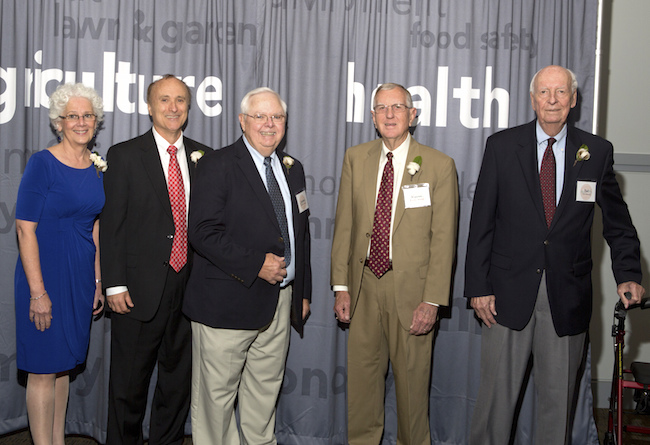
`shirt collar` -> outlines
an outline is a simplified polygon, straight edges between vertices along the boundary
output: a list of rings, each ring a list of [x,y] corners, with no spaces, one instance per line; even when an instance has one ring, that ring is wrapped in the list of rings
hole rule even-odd
[[[403,158],[405,159],[408,153],[411,137],[408,133],[406,139],[396,148],[392,151],[393,155],[393,159],[399,158]],[[389,151],[384,142],[382,140],[382,158],[386,158]]]
[[[536,121],[536,136],[537,144],[540,145],[546,142],[549,138],[553,137],[556,141],[556,143],[559,142],[565,138],[567,134],[567,125],[565,124],[557,135],[553,136],[550,136],[545,133],[541,127],[539,121]]]
[[[250,144],[245,135],[242,135],[243,142],[254,160],[262,165],[264,161],[265,157],[257,150]],[[275,149],[270,156],[273,164],[274,159],[278,159]]]
[[[183,136],[182,131],[178,139],[175,143],[170,144],[153,126],[152,128],[153,134],[156,145],[158,149],[166,152],[167,148],[171,145],[175,146],[177,149],[177,153],[182,151],[184,149]]]

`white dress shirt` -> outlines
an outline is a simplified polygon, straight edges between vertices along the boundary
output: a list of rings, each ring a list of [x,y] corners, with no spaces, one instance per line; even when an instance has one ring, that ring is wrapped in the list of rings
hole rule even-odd
[[[287,275],[281,283],[281,287],[284,287],[295,279],[295,237],[293,223],[293,212],[291,199],[291,193],[283,169],[283,167],[275,150],[270,157],[272,169],[279,186],[284,202],[285,211],[288,225],[288,229],[290,241],[291,260],[287,268]],[[260,176],[268,192],[268,185],[266,179],[266,168],[264,164],[264,156],[251,146],[244,135],[243,140],[252,158]]]

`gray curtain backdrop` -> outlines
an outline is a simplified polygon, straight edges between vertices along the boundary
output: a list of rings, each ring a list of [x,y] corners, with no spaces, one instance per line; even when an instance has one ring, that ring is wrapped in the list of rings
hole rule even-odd
[[[339,179],[345,148],[377,137],[369,114],[373,92],[380,83],[391,81],[405,85],[413,95],[419,118],[413,137],[454,157],[458,170],[461,205],[457,267],[451,306],[443,315],[435,340],[430,405],[433,444],[465,444],[479,380],[480,327],[463,298],[463,268],[469,216],[486,137],[496,131],[533,119],[528,93],[530,79],[538,69],[554,62],[574,69],[580,84],[580,100],[574,117],[579,128],[591,129],[594,79],[597,0],[441,0],[184,0],[2,0],[0,4],[0,309],[0,435],[27,426],[23,376],[16,371],[13,277],[17,253],[14,225],[16,194],[29,155],[57,142],[47,117],[48,97],[60,82],[81,81],[96,88],[105,100],[106,119],[97,136],[96,149],[103,156],[112,144],[134,137],[151,127],[145,102],[146,88],[155,76],[172,73],[183,78],[194,92],[186,135],[216,148],[232,143],[241,133],[237,119],[241,97],[250,89],[266,85],[278,91],[288,103],[287,152],[301,160],[306,169],[313,241],[314,301],[303,339],[293,336],[278,410],[277,435],[281,444],[345,444],[346,332],[337,327],[332,311],[333,299],[329,284],[329,257]],[[105,439],[110,331],[110,319],[93,322],[87,363],[71,385],[67,431]],[[592,419],[588,369],[584,380],[575,430],[575,444],[598,443]],[[531,443],[534,391],[528,391],[521,413],[517,444]],[[384,444],[394,444],[396,427],[393,382],[389,374]]]

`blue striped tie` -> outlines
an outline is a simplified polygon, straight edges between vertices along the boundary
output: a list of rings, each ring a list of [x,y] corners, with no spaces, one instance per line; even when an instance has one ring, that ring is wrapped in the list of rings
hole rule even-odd
[[[266,168],[266,176],[268,191],[280,228],[282,237],[284,241],[284,256],[286,265],[289,266],[291,259],[291,248],[284,202],[279,186],[271,166],[271,158],[267,156],[264,160],[264,164]]]

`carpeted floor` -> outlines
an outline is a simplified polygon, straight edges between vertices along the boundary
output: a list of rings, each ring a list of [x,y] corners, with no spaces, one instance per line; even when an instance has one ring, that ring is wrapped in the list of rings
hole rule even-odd
[[[0,445],[32,445],[30,434],[27,430],[22,430],[11,434],[0,436]],[[650,445],[650,435],[644,435],[632,433],[623,433],[623,445]],[[606,409],[596,409],[596,421],[600,440],[602,445],[605,433],[607,429],[607,419],[608,413]],[[91,438],[79,436],[68,436],[66,439],[66,445],[98,445],[98,442]],[[644,416],[624,414],[624,422],[636,425],[645,425],[650,426],[650,416]],[[191,445],[192,441],[190,437],[186,437],[182,445]]]
[[[596,422],[599,435],[600,443],[603,444],[604,437],[608,427],[608,409],[596,409]],[[650,435],[623,432],[623,445],[650,445]],[[646,415],[635,415],[631,413],[629,414],[624,412],[623,420],[624,424],[638,425],[641,426],[650,426],[650,416]]]
[[[28,430],[22,430],[11,434],[0,436],[0,445],[33,445],[30,434]],[[83,436],[67,436],[65,441],[66,445],[98,445],[97,441],[91,438]],[[183,445],[191,445],[192,441],[190,437],[186,437],[183,442]],[[145,442],[146,445],[149,442]]]

